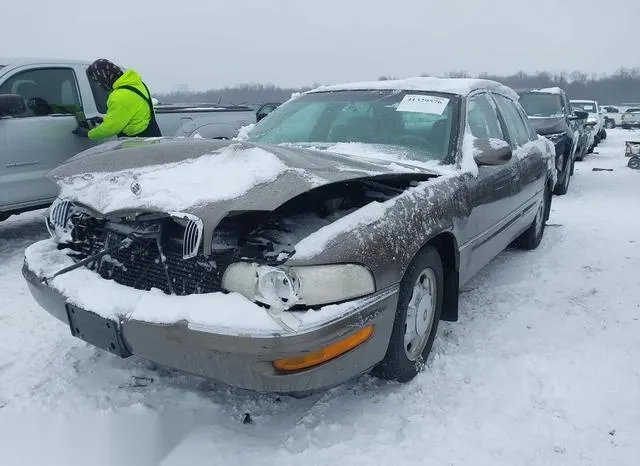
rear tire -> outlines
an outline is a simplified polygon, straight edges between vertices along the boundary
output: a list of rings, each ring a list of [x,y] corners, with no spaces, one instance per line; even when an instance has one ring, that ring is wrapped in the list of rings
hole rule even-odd
[[[547,220],[549,216],[551,197],[548,188],[545,188],[543,195],[543,199],[538,209],[535,219],[528,229],[520,236],[516,239],[515,243],[516,247],[525,250],[532,250],[538,247],[544,235]]]
[[[422,370],[432,348],[442,311],[444,288],[444,272],[440,254],[432,245],[426,245],[415,257],[407,269],[400,284],[399,296],[392,334],[385,357],[372,371],[373,375],[383,379],[394,380],[402,383],[409,382]]]

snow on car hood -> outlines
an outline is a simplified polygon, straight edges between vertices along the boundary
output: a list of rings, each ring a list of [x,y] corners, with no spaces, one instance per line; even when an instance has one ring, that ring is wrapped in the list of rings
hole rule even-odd
[[[291,199],[320,186],[341,181],[386,175],[409,175],[422,179],[452,170],[443,166],[441,171],[403,160],[377,157],[373,149],[370,157],[294,147],[259,145],[254,143],[187,138],[157,138],[150,140],[130,140],[113,143],[81,153],[48,174],[60,187],[60,196],[91,208],[103,215],[128,211],[148,211],[192,214],[201,219],[204,227],[204,253],[209,254],[213,231],[220,221],[231,212],[252,211],[273,211]]]
[[[183,211],[195,211],[213,205],[221,210],[273,210],[293,197],[324,184],[358,178],[397,173],[438,172],[397,160],[344,154],[293,147],[267,146],[250,143],[186,138],[157,139],[111,143],[82,152],[48,174],[60,187],[60,197],[74,200],[90,207],[103,214],[124,210]]]

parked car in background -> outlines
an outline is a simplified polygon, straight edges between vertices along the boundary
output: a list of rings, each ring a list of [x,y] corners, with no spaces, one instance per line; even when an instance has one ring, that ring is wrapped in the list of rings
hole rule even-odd
[[[627,129],[640,127],[640,107],[636,108],[630,108],[626,110],[621,119],[621,127]]]
[[[425,366],[441,320],[454,321],[458,318],[458,289],[510,244],[534,250],[542,241],[556,177],[554,146],[531,127],[514,91],[490,80],[419,78],[406,80],[349,84],[319,88],[288,101],[254,126],[244,141],[216,141],[190,138],[108,143],[73,158],[50,174],[63,188],[46,221],[53,236],[26,249],[23,272],[34,298],[53,316],[69,325],[71,334],[120,357],[133,355],[249,390],[299,394],[325,389],[368,371],[384,378],[408,383]]]
[[[567,193],[577,154],[582,154],[584,147],[578,147],[580,140],[580,127],[579,118],[587,118],[588,114],[578,111],[577,114],[573,112],[570,102],[564,90],[558,87],[552,88],[524,90],[518,90],[520,104],[525,111],[531,124],[539,134],[551,140],[555,147],[555,161],[558,181],[554,189],[554,194],[563,195]]]
[[[630,169],[640,170],[640,141],[625,141],[625,156],[630,158],[627,164]]]
[[[605,119],[605,128],[614,128],[622,125],[622,117],[623,113],[619,107],[607,105],[602,107],[603,112]]]
[[[607,137],[606,130],[604,127],[604,117],[600,110],[598,102],[594,100],[571,100],[570,102],[573,108],[579,110],[584,111],[588,113],[587,124],[593,132],[594,138],[594,142],[591,150]]]
[[[0,193],[0,220],[12,214],[48,206],[55,198],[58,188],[45,176],[47,172],[74,155],[99,143],[72,134],[78,123],[96,117],[102,117],[106,112],[107,92],[88,80],[86,73],[89,62],[61,60],[0,59],[0,118]],[[215,105],[198,106],[192,105],[157,105],[155,109],[158,123],[164,136],[189,136],[197,134],[205,138],[233,138],[240,127],[253,123],[256,119],[255,112],[248,107],[227,107]]]
[[[573,110],[573,114],[576,116],[575,122],[577,126],[579,135],[578,136],[578,142],[575,155],[575,161],[583,161],[585,156],[593,151],[594,137],[593,133],[587,123],[588,113],[578,110]]]

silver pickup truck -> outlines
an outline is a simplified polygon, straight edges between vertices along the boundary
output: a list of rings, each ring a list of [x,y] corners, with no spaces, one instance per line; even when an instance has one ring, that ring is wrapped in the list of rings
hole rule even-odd
[[[61,163],[79,152],[99,143],[77,136],[72,132],[81,120],[104,116],[108,94],[103,90],[89,81],[85,72],[90,62],[62,60],[0,59],[0,221],[13,214],[48,206],[57,197],[57,186],[46,178],[46,174]],[[204,138],[233,138],[241,127],[256,122],[256,113],[251,107],[206,105],[159,105],[155,107],[157,121],[164,136],[200,136]]]

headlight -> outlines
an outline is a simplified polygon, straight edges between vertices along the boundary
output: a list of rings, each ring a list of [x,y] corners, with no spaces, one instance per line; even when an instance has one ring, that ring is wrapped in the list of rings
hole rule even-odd
[[[554,143],[555,143],[560,140],[560,139],[566,135],[566,132],[560,132],[562,133],[557,133],[546,135],[545,137],[549,139]]]
[[[367,268],[354,264],[345,264],[310,266],[294,267],[278,267],[264,266],[252,263],[234,263],[227,268],[222,278],[222,287],[227,290],[241,294],[253,301],[259,302],[276,308],[287,309],[297,304],[310,306],[328,304],[352,299],[370,294],[375,292],[375,285],[373,276]]]
[[[590,124],[596,124],[597,122],[597,118],[593,117],[589,117],[587,120],[587,123]]]

